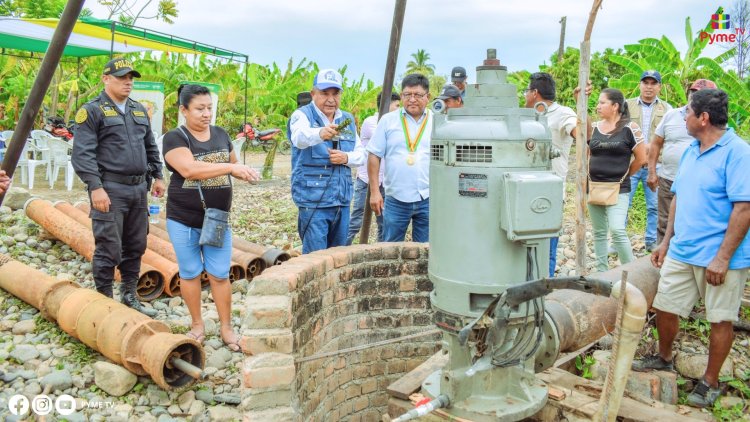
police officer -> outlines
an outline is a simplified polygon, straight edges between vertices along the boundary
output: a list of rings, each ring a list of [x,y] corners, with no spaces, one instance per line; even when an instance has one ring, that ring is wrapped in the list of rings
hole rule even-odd
[[[141,77],[130,61],[122,58],[115,58],[105,65],[102,78],[104,89],[99,96],[83,106],[75,115],[76,127],[72,158],[72,163],[77,174],[87,185],[91,203],[91,214],[95,246],[92,268],[97,291],[109,297],[113,297],[113,282],[115,266],[119,268],[121,276],[121,302],[149,316],[154,316],[157,312],[142,306],[136,297],[136,286],[139,276],[141,258],[146,249],[148,228],[148,184],[153,181],[152,194],[159,197],[163,196],[165,188],[162,178],[160,157],[145,106],[129,98],[134,77]]]

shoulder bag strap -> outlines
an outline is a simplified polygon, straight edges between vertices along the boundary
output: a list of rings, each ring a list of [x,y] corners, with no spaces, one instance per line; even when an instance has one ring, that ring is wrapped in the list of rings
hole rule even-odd
[[[587,178],[589,182],[591,182],[590,173],[590,160],[587,160]],[[621,179],[620,179],[619,183],[622,184],[629,173],[629,164],[628,166],[625,173]],[[592,124],[593,128],[592,129],[592,137],[593,135],[593,130],[598,130],[597,126]],[[630,124],[632,124],[632,122],[631,122],[626,126],[630,129]],[[599,122],[594,122],[597,123]]]
[[[196,180],[200,197],[201,202],[204,210],[207,208],[206,205],[203,193],[202,192],[201,186],[201,182],[200,180]],[[193,153],[192,150],[191,143],[189,137],[181,125],[178,129],[183,135],[187,141],[189,150]]]

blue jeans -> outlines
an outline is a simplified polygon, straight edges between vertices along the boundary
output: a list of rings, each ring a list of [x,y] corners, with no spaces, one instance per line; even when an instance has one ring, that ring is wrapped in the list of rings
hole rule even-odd
[[[384,241],[389,242],[399,242],[404,241],[407,229],[410,222],[412,222],[412,240],[415,242],[429,242],[429,198],[415,202],[402,202],[390,196],[385,196],[383,216],[384,218]]]
[[[657,230],[658,212],[657,204],[658,200],[657,191],[653,191],[647,186],[648,168],[642,168],[631,177],[631,190],[628,203],[628,210],[632,204],[633,198],[639,183],[642,183],[645,196],[647,212],[647,222],[645,235],[644,238],[646,244],[655,243],[657,239]],[[627,212],[624,219],[627,226]]]
[[[596,258],[596,267],[599,272],[608,271],[608,256],[607,233],[610,232],[613,244],[618,253],[621,264],[625,264],[633,260],[632,247],[626,231],[626,217],[628,206],[628,193],[623,193],[618,195],[618,203],[610,206],[594,205],[588,204],[588,208],[593,230],[594,247]]]
[[[298,232],[303,244],[303,253],[308,253],[337,246],[344,246],[346,242],[347,231],[349,224],[349,206],[336,206],[321,208],[300,207],[298,219]]]
[[[351,245],[355,236],[357,235],[362,225],[368,189],[368,184],[358,178],[354,182],[354,190],[352,207],[346,244]],[[377,230],[377,241],[382,242],[384,238],[383,227],[383,216],[376,216]],[[385,196],[384,193],[384,188],[380,186],[381,195]]]
[[[553,278],[555,274],[556,260],[556,256],[559,237],[550,238],[549,266],[549,276]]]

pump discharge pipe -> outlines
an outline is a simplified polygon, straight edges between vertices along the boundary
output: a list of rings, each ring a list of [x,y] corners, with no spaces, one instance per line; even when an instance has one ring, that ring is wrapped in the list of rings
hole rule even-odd
[[[172,334],[169,327],[93,290],[82,288],[72,281],[59,280],[12,259],[6,255],[0,254],[0,287],[39,310],[46,319],[56,322],[62,330],[138,376],[149,375],[157,385],[166,390],[186,386],[203,377],[202,369],[205,364],[205,353],[200,344],[184,335]]]
[[[614,355],[610,359],[610,366],[605,381],[605,392],[601,395],[599,407],[593,418],[594,421],[603,421],[612,422],[616,421],[617,416],[636,350],[640,340],[648,309],[645,297],[641,291],[631,284],[626,283],[627,276],[624,276],[622,281],[613,286],[612,296],[618,299],[621,293],[621,283],[625,284],[623,309],[620,324],[618,328],[619,334],[615,341]]]

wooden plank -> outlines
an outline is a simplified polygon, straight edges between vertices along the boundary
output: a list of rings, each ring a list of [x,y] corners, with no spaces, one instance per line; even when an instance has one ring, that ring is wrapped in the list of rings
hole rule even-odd
[[[408,400],[410,395],[420,390],[422,382],[431,374],[436,371],[443,368],[448,363],[448,355],[440,351],[404,376],[400,378],[387,387],[387,393],[391,396],[406,400]]]
[[[565,411],[591,418],[598,408],[599,398],[602,387],[600,383],[579,377],[563,370],[552,368],[536,375],[537,377],[548,383],[551,388],[562,390],[567,396],[561,401],[549,401],[548,403]],[[618,415],[628,420],[648,422],[656,420],[666,422],[713,421],[712,417],[688,406],[675,406],[643,398],[633,398],[626,396],[622,400]]]

